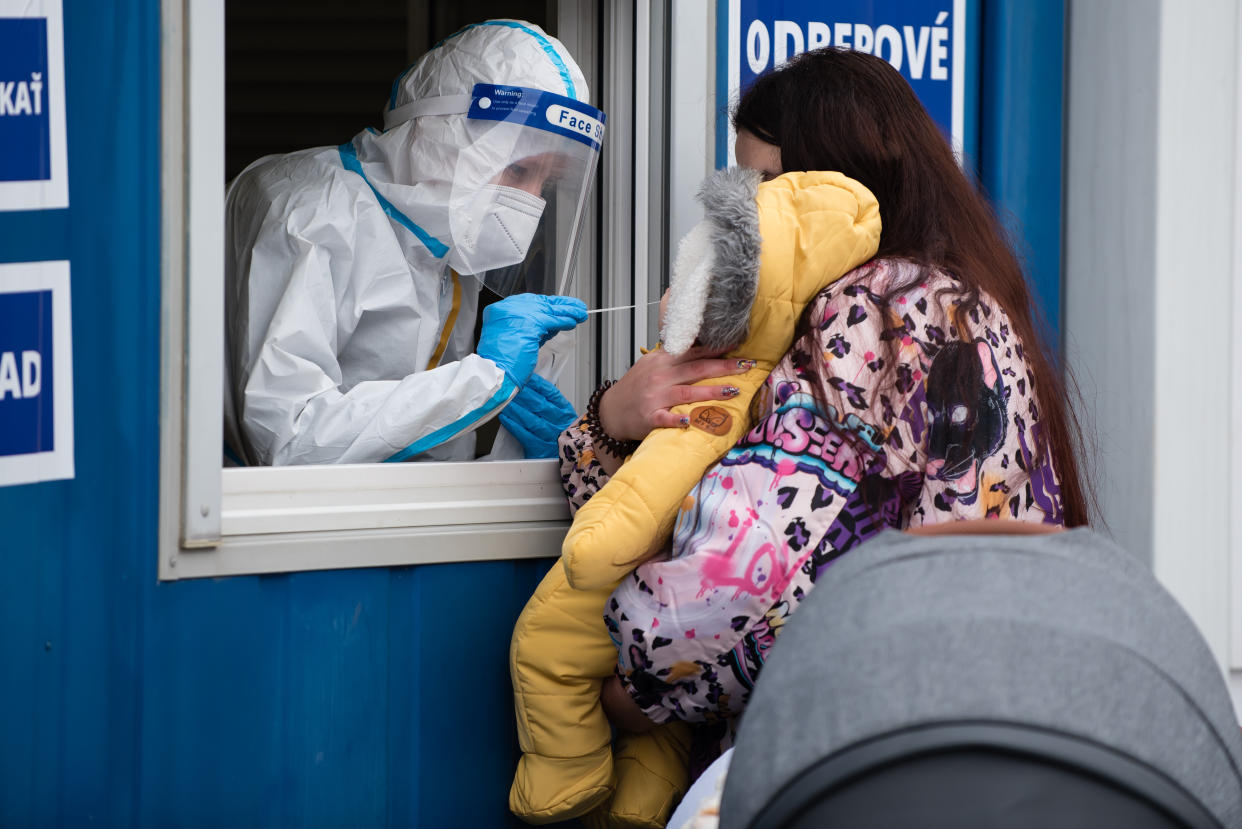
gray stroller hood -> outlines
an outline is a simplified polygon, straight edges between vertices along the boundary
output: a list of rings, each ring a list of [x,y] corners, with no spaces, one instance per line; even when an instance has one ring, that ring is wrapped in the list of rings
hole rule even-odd
[[[738,736],[721,803],[721,827],[882,826],[1013,826],[1242,827],[1242,737],[1220,669],[1192,621],[1140,561],[1088,529],[1047,535],[917,537],[888,531],[834,564],[786,627],[761,676]]]

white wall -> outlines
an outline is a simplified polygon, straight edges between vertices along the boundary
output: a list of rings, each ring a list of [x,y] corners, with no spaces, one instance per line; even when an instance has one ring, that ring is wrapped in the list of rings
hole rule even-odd
[[[1229,666],[1230,637],[1232,503],[1233,285],[1235,278],[1235,179],[1239,14],[1236,0],[1078,0],[1070,6],[1066,207],[1066,345],[1087,402],[1088,429],[1099,438],[1095,483],[1103,515],[1115,539],[1146,561],[1197,622],[1223,667]]]

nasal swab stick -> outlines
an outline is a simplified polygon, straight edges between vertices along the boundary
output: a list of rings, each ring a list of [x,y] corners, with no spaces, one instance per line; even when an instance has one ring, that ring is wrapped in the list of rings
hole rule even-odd
[[[587,314],[595,314],[623,310],[632,309],[636,307],[636,305],[632,304],[630,305],[616,306],[612,307],[589,310]],[[659,299],[645,304],[648,306],[659,304]]]

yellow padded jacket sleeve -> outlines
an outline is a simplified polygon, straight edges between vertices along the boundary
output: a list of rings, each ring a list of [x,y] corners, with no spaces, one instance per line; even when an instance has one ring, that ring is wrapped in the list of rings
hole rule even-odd
[[[688,429],[658,429],[649,434],[626,464],[577,513],[562,547],[562,561],[569,583],[576,589],[595,589],[614,584],[628,572],[659,550],[668,538],[681,501],[703,475],[747,429],[751,399],[791,345],[795,326],[806,304],[825,287],[876,254],[882,225],[877,200],[863,185],[837,172],[791,172],[759,185],[755,202],[761,243],[756,297],[750,310],[748,336],[728,355],[756,360],[756,366],[744,375],[729,378],[742,392],[732,400],[678,406],[673,411],[691,416]]]

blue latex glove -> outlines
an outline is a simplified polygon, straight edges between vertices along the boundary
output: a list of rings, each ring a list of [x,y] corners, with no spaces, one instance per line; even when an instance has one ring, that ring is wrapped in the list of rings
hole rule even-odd
[[[558,456],[558,440],[560,433],[574,422],[576,414],[571,404],[553,384],[537,374],[532,374],[527,383],[501,412],[499,418],[501,423],[523,446],[526,458],[552,458]]]
[[[516,386],[523,387],[534,372],[539,347],[558,332],[572,329],[587,319],[587,309],[582,301],[572,297],[529,294],[516,294],[485,307],[479,342],[475,353],[496,363]]]

